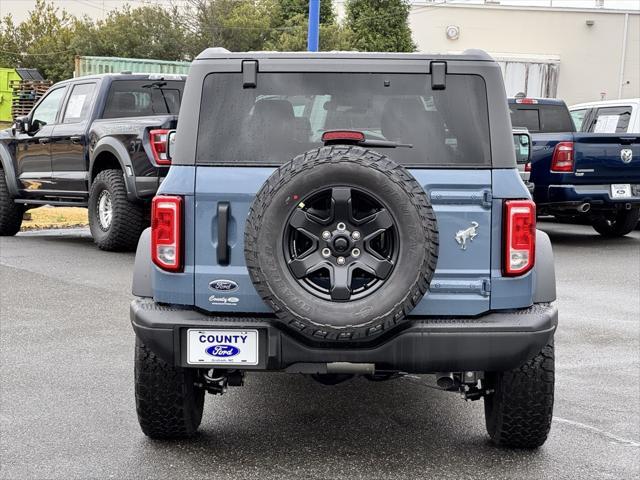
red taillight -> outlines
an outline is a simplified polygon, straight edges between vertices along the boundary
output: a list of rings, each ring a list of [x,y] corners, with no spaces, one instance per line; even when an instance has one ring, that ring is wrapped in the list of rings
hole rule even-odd
[[[155,162],[160,165],[171,165],[171,160],[168,156],[168,136],[169,130],[163,129],[150,130],[150,143]]]
[[[552,158],[551,167],[551,172],[572,172],[574,167],[574,142],[559,142],[555,147]]]
[[[177,196],[155,196],[152,201],[151,230],[151,238],[152,258],[154,263],[159,267],[167,271],[177,272],[182,270],[182,198]]]
[[[521,275],[529,271],[533,267],[535,260],[536,212],[536,208],[534,202],[530,200],[507,200],[504,205],[504,228],[505,240],[503,274],[506,276],[516,276]]]
[[[531,172],[531,162],[527,162],[525,165],[524,170],[526,172]]]
[[[519,98],[515,100],[517,104],[538,104],[538,100],[530,98]]]
[[[365,134],[359,131],[345,130],[334,130],[330,131],[327,131],[322,134],[322,143],[342,141],[357,142],[361,142],[365,140]]]

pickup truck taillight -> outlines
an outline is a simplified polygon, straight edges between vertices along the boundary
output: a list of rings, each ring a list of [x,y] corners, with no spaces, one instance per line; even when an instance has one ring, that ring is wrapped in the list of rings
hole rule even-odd
[[[153,197],[152,204],[151,227],[151,237],[152,259],[155,264],[162,269],[173,272],[181,272],[183,267],[182,256],[183,226],[182,227],[183,209],[183,201],[181,197],[177,196],[161,196]]]
[[[534,202],[530,200],[509,200],[504,203],[504,233],[505,237],[503,274],[506,276],[516,276],[521,275],[529,271],[533,267],[535,260],[536,212],[536,208]]]
[[[168,138],[169,130],[163,129],[150,130],[150,143],[155,162],[160,165],[171,165],[171,160],[168,155]]]
[[[559,142],[555,147],[552,158],[551,167],[551,172],[572,172],[574,168],[574,142]]]

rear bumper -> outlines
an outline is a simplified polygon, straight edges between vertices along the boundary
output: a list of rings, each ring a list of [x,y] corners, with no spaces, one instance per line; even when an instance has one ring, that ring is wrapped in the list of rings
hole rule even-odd
[[[603,209],[622,208],[628,204],[633,205],[640,205],[640,185],[632,185],[632,197],[615,199],[611,197],[610,185],[549,185],[547,193],[547,198],[542,202],[536,201],[542,206],[549,208],[570,209],[586,203],[590,204],[592,209],[605,208]]]
[[[187,330],[191,328],[208,329],[256,329],[259,333],[259,365],[242,367],[247,370],[281,370],[319,372],[327,371],[327,364],[346,362],[354,364],[374,364],[376,370],[390,370],[414,373],[429,373],[441,371],[500,371],[515,368],[536,355],[555,333],[558,317],[557,308],[551,304],[537,304],[525,309],[496,312],[473,318],[429,318],[413,319],[403,328],[371,345],[355,347],[339,346],[312,346],[277,327],[273,319],[242,316],[212,316],[193,310],[158,304],[150,299],[140,298],[133,301],[130,309],[131,321],[136,335],[152,350],[166,361],[176,365],[188,367],[186,355]]]

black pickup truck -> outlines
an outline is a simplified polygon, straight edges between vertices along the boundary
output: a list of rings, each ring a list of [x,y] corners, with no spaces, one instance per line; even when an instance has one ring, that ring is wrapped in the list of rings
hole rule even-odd
[[[0,236],[14,235],[19,231],[25,210],[43,205],[88,207],[91,233],[96,243],[103,250],[135,250],[139,236],[149,223],[150,202],[171,164],[167,156],[167,131],[175,128],[185,80],[182,75],[146,74],[106,74],[76,78],[55,84],[26,117],[17,118],[12,128],[0,132]]]

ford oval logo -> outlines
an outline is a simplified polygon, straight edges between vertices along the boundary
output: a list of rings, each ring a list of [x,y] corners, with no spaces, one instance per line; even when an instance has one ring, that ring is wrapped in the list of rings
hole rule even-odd
[[[207,354],[216,357],[220,357],[225,358],[232,357],[237,355],[241,352],[237,347],[230,345],[214,345],[209,347],[205,350]]]
[[[222,279],[218,279],[210,282],[209,287],[213,290],[221,292],[232,292],[238,290],[238,284],[231,280]]]

